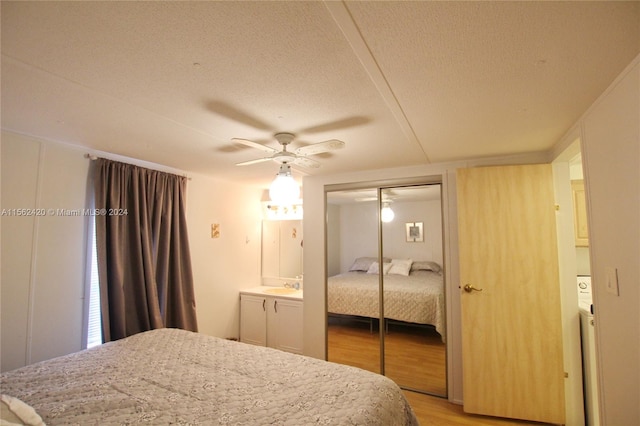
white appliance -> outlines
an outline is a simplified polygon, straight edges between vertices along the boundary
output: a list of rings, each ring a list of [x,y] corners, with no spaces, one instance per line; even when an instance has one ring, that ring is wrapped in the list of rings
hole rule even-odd
[[[583,377],[585,405],[586,422],[587,426],[596,426],[600,425],[599,414],[597,381],[595,345],[594,321],[591,286],[591,277],[587,276],[577,276],[577,282],[578,300],[579,304],[583,362]]]

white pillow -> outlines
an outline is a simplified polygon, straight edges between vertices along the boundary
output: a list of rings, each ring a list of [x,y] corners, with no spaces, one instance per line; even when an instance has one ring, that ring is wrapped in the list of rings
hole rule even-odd
[[[390,271],[389,269],[388,274],[395,274],[399,275],[408,276],[413,262],[411,259],[392,259]]]
[[[377,259],[376,257],[361,257],[356,259],[349,269],[350,273],[352,271],[362,271],[366,272]]]
[[[422,270],[427,271],[431,271],[437,273],[441,272],[441,266],[435,262],[431,261],[414,261],[411,267],[411,271],[418,271]]]
[[[373,262],[367,271],[368,274],[379,274],[379,263],[377,262]],[[383,275],[387,275],[392,265],[391,263],[383,263]]]
[[[45,426],[45,425],[42,419],[32,407],[17,398],[4,394],[0,395],[0,406],[1,418],[0,422],[3,424],[18,425],[41,426]]]

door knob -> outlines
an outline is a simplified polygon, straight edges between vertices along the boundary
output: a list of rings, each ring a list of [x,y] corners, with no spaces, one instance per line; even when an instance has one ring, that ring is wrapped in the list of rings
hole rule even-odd
[[[480,289],[473,287],[474,286],[470,284],[466,284],[463,288],[466,292],[470,293],[473,291],[482,291],[482,289]]]

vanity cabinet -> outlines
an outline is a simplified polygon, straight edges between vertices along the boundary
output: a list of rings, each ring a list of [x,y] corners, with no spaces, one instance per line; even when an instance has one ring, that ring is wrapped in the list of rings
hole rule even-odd
[[[240,341],[261,346],[266,346],[294,353],[302,354],[303,348],[303,306],[302,301],[288,298],[274,297],[264,295],[240,294]]]

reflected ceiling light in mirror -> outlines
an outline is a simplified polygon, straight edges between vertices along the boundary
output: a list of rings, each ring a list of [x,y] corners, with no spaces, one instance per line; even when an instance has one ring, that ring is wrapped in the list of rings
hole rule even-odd
[[[383,202],[383,206],[381,210],[381,218],[382,222],[386,222],[384,223],[390,222],[393,220],[395,215],[393,211],[390,207],[388,202]]]
[[[293,204],[300,198],[300,188],[293,178],[291,172],[291,167],[286,163],[282,163],[279,171],[271,185],[269,191],[269,195],[272,202],[281,205],[288,205]]]

